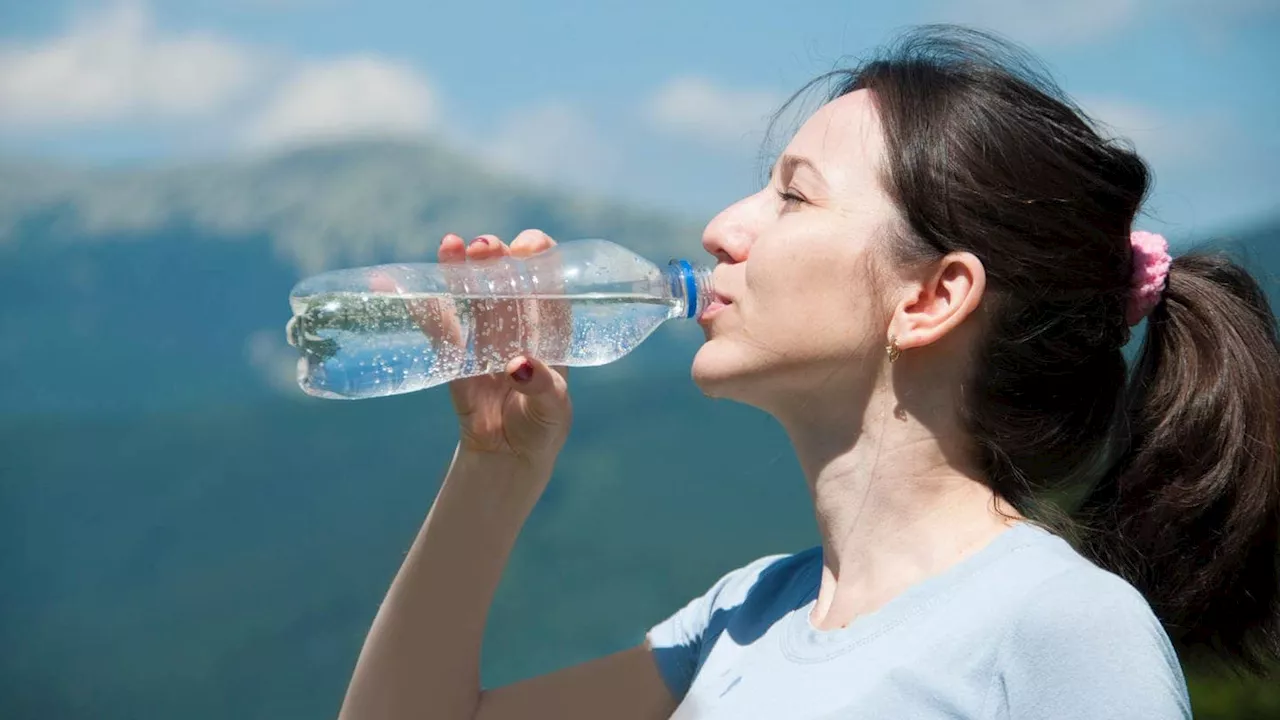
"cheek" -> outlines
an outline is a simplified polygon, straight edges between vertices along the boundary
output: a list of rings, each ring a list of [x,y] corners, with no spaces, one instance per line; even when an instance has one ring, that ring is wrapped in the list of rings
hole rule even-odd
[[[746,279],[751,303],[747,320],[748,327],[757,339],[807,355],[846,355],[865,343],[868,328],[872,325],[872,294],[864,275],[849,258],[820,257],[815,254],[789,252],[766,258],[771,262],[761,262],[755,273],[749,266]]]

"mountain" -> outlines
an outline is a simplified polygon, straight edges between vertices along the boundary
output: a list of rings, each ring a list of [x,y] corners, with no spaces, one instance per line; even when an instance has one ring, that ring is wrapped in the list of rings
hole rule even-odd
[[[87,169],[0,162],[0,609],[0,718],[304,718],[333,716],[376,605],[427,510],[456,440],[452,414],[441,390],[350,404],[303,397],[291,380],[292,355],[283,338],[289,287],[305,273],[348,264],[429,257],[443,232],[512,234],[537,226],[560,238],[607,236],[660,259],[696,250],[697,224],[533,188],[471,167],[465,160],[431,146],[355,143],[303,149],[264,159],[162,168]],[[801,549],[816,539],[806,491],[785,437],[769,418],[740,406],[705,399],[688,379],[688,364],[702,337],[696,327],[672,323],[619,363],[572,372],[576,425],[549,489],[523,533],[492,614],[482,670],[487,684],[508,682],[626,646],[729,569],[762,555]],[[1280,700],[1256,687],[1196,679],[1197,717],[1236,717],[1243,707],[1276,709]],[[1260,274],[1280,275],[1280,221],[1226,238]]]
[[[433,260],[438,241],[447,231],[469,236],[491,232],[509,240],[523,228],[542,228],[560,240],[603,236],[660,260],[700,251],[698,225],[599,201],[571,197],[495,176],[440,148],[428,145],[365,141],[303,148],[262,159],[158,168],[86,169],[0,164],[0,334],[8,340],[0,356],[0,397],[7,398],[2,412],[77,411],[183,407],[209,397],[245,400],[293,383],[282,329],[289,316],[287,296],[292,284],[311,272],[345,265]]]
[[[604,200],[580,197],[497,174],[439,145],[382,140],[356,140],[348,142],[299,147],[274,155],[157,167],[88,168],[14,162],[0,163],[0,245],[25,242],[118,242],[159,235],[182,237],[191,232],[230,241],[266,238],[273,253],[305,273],[341,264],[364,264],[380,257],[412,258],[430,254],[442,234],[453,231],[466,237],[487,232],[508,238],[528,226],[557,231],[562,239],[603,236],[657,256],[696,249],[702,227]]]

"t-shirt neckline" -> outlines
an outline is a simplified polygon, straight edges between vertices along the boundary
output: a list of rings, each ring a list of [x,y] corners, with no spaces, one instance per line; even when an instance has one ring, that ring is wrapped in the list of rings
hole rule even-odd
[[[816,600],[822,564],[820,549],[808,569],[805,582],[813,584],[802,605],[790,612],[781,638],[781,649],[787,657],[798,662],[821,662],[835,657],[878,638],[942,601],[966,581],[1015,549],[1027,545],[1033,538],[1047,532],[1026,522],[1019,522],[997,536],[981,549],[940,573],[924,579],[908,588],[872,613],[856,618],[846,627],[828,630],[814,628],[809,619]]]

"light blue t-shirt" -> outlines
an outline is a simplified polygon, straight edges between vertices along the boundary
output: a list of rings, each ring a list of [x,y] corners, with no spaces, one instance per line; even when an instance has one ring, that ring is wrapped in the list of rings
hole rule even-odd
[[[997,536],[989,545],[940,574],[916,584],[880,608],[838,630],[818,631],[809,620],[821,576],[821,549],[764,558],[728,574],[702,596],[650,631],[648,638],[664,680],[681,703],[672,720],[952,719],[1159,720],[1191,718],[1185,678],[1169,640],[1144,598],[1124,580],[1090,563],[1061,538],[1022,522]]]

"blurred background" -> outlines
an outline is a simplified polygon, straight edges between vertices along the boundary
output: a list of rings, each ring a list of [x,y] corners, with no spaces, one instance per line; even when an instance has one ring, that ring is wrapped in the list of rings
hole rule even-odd
[[[1156,171],[1155,191],[1138,226],[1166,233],[1182,248],[1210,240],[1231,247],[1276,290],[1280,264],[1279,5],[1273,0],[917,0],[906,2],[409,2],[405,0],[180,0],[0,2],[0,718],[317,718],[335,715],[369,620],[432,499],[457,437],[444,390],[355,403],[310,400],[297,389],[283,332],[291,284],[316,270],[382,261],[431,260],[440,235],[544,229],[561,240],[604,236],[660,259],[698,255],[701,227],[723,206],[759,188],[766,118],[804,81],[865,54],[907,24],[952,20],[995,29],[1031,46],[1087,111],[1140,149]],[[783,434],[762,414],[702,397],[687,376],[701,334],[697,327],[669,325],[620,363],[573,373],[578,421],[553,483],[522,536],[493,612],[483,669],[486,684],[504,683],[625,647],[728,570],[764,554],[800,550],[817,540],[802,481]],[[1218,677],[1188,666],[1197,718],[1280,718],[1280,683]]]

